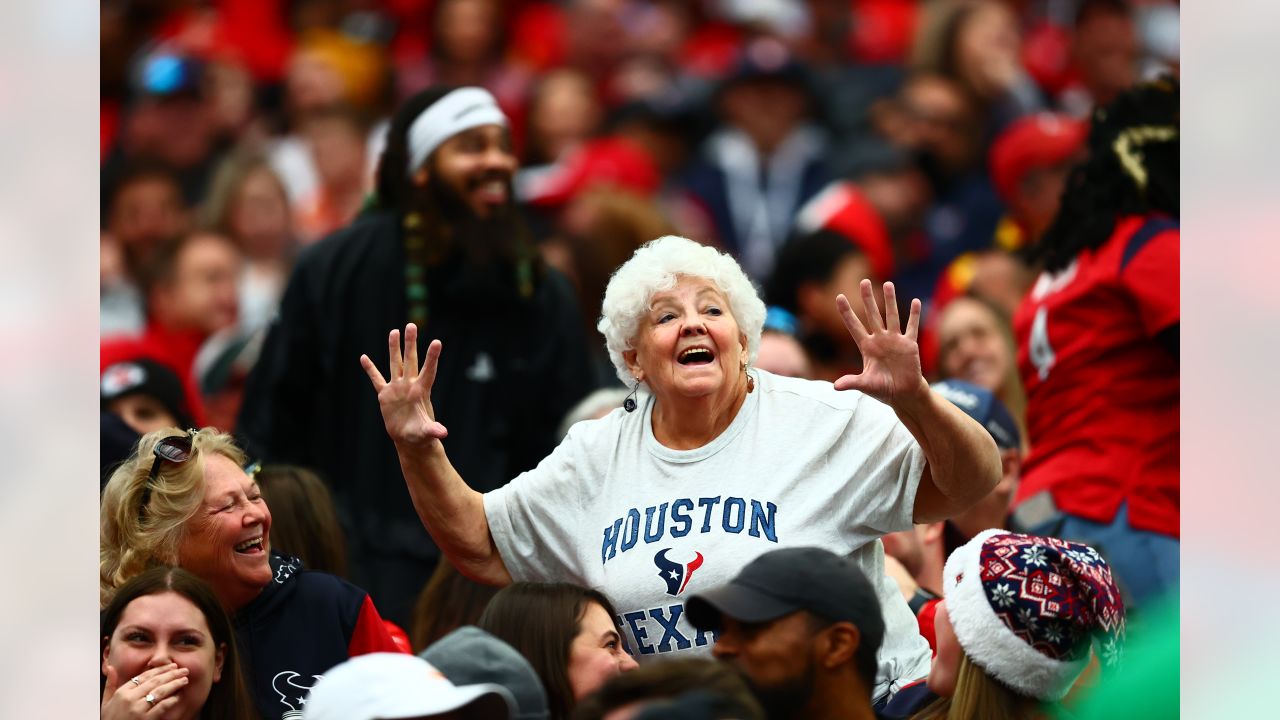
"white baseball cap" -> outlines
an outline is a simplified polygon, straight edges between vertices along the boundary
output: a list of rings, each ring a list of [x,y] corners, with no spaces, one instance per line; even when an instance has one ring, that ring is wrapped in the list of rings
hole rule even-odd
[[[465,718],[509,720],[516,705],[506,688],[490,683],[455,686],[431,664],[415,656],[397,653],[373,653],[352,658],[332,668],[315,684],[307,698],[303,715],[304,720],[394,720],[434,715],[461,709]]]

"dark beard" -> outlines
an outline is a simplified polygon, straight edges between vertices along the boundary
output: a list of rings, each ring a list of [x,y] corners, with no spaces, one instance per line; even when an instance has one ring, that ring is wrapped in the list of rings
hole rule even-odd
[[[746,682],[752,693],[764,709],[768,720],[791,720],[795,718],[801,718],[813,695],[815,684],[815,672],[811,659],[807,662],[803,673],[782,685],[766,688],[760,686],[739,669],[739,673]]]
[[[484,218],[478,217],[453,188],[444,184],[433,174],[415,204],[422,209],[426,220],[426,238],[428,245],[428,283],[433,302],[465,304],[471,312],[496,311],[522,298],[517,268],[522,261],[530,262],[533,255],[524,221],[509,192],[509,201]]]

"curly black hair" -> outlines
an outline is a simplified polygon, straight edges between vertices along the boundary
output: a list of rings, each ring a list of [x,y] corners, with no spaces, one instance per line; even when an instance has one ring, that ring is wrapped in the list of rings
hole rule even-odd
[[[1170,75],[1140,84],[1118,96],[1112,104],[1094,110],[1088,141],[1089,158],[1073,169],[1066,183],[1057,215],[1038,243],[1028,248],[1026,258],[1034,265],[1042,263],[1045,270],[1055,272],[1064,269],[1081,251],[1098,247],[1111,236],[1118,218],[1127,215],[1162,214],[1179,218],[1179,81]]]

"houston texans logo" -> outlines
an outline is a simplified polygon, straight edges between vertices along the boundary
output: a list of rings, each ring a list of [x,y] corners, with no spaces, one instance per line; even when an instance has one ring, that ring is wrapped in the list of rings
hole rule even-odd
[[[671,596],[678,596],[687,586],[695,571],[702,566],[704,559],[700,552],[695,552],[695,558],[686,563],[680,563],[668,559],[667,554],[671,548],[666,548],[655,554],[654,563],[660,569],[658,575],[666,584],[666,593]]]
[[[302,709],[306,703],[308,695],[313,685],[321,679],[321,675],[312,675],[311,685],[297,680],[302,677],[299,673],[292,671],[282,671],[274,676],[272,683],[274,691],[280,696],[280,703],[288,708],[283,715],[284,720],[291,720],[302,717]]]
[[[285,556],[281,558],[280,563],[276,571],[274,579],[277,584],[282,584],[299,569],[296,558]]]

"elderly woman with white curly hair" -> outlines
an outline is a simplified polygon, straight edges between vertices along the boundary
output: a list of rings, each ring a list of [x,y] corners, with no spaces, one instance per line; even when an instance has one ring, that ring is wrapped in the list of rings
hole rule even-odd
[[[395,443],[414,503],[428,530],[459,571],[481,582],[503,585],[513,581],[571,581],[603,591],[614,602],[627,644],[640,661],[672,653],[710,652],[715,637],[695,631],[683,615],[683,597],[725,583],[757,555],[782,546],[819,545],[853,558],[877,583],[887,625],[874,697],[880,698],[928,674],[930,653],[907,606],[883,570],[882,534],[953,516],[989,492],[1000,478],[1000,458],[988,432],[952,404],[931,391],[921,372],[918,347],[919,301],[913,301],[904,333],[891,284],[884,285],[886,309],[882,317],[866,279],[860,288],[867,322],[860,320],[843,294],[834,299],[864,357],[863,372],[828,383],[781,377],[753,368],[766,308],[733,258],[684,238],[668,236],[647,243],[616,271],[607,288],[599,325],[619,377],[631,388],[646,387],[648,395],[597,420],[578,423],[548,458],[504,487],[482,495],[469,488],[446,459],[447,429],[435,420],[430,396],[441,345],[433,340],[419,372],[415,326],[406,326],[402,356],[399,330],[390,332],[391,376],[385,380],[367,356],[360,359],[377,392],[387,431]]]

